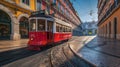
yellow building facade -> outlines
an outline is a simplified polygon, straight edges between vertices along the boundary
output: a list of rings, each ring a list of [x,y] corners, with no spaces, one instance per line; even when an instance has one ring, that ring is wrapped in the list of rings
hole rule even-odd
[[[8,39],[13,40],[18,40],[22,38],[28,38],[29,25],[28,21],[29,15],[30,17],[31,12],[36,11],[36,0],[0,0],[0,40],[8,40],[6,39],[10,40]]]

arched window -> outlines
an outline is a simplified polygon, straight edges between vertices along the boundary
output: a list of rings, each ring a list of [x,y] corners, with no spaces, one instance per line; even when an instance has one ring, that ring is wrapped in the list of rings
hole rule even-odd
[[[11,20],[7,13],[1,10],[0,11],[0,38],[1,40],[6,39],[10,39],[11,29]]]

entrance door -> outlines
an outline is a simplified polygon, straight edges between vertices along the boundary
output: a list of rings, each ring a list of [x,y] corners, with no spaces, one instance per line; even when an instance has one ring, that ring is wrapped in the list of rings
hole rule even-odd
[[[53,42],[53,22],[49,21],[47,23],[47,29],[48,33],[47,31],[47,36],[48,42]]]
[[[109,38],[111,38],[111,22],[109,22]]]
[[[114,39],[117,39],[117,18],[115,18],[114,21]]]
[[[10,39],[11,29],[11,20],[7,13],[3,12],[5,11],[0,10],[0,40],[9,40]]]
[[[27,18],[26,17],[22,17],[20,20],[20,26],[19,24],[21,38],[28,38],[29,27],[29,23]]]

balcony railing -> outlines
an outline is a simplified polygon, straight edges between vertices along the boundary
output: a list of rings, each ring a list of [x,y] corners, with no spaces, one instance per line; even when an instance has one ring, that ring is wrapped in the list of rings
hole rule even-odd
[[[112,11],[113,13],[114,9],[116,9],[120,4],[120,0],[117,0],[117,1],[113,3],[111,7],[110,7],[106,13],[99,22],[98,25],[106,19],[111,13]]]

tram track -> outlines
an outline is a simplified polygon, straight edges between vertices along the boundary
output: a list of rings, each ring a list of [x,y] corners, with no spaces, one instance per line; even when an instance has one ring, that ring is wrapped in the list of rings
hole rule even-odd
[[[51,56],[50,54],[51,58],[50,57],[51,61],[52,67],[73,67],[73,66],[66,57],[63,52],[62,46],[58,49],[59,48],[53,49],[51,51]],[[57,50],[58,50],[58,51],[57,52]]]
[[[37,51],[33,52],[35,51],[23,50],[25,49],[21,50],[18,50],[14,52],[9,52],[11,53],[7,52],[2,54],[1,52],[0,57],[0,66],[6,64],[20,59],[25,58],[27,57],[35,54],[39,52]],[[7,55],[7,53],[8,53],[8,54]]]
[[[62,58],[59,58],[57,57],[58,60],[56,62],[58,62],[62,64],[61,61],[59,61],[59,60],[66,59],[66,61],[67,63],[65,63],[64,65],[62,65],[62,67],[75,67],[70,60],[67,57],[64,51],[64,47],[68,45],[68,42],[72,41],[77,38],[71,38],[70,40],[68,40],[68,42],[65,42],[65,43],[60,45],[59,48],[57,47],[58,49],[57,49],[58,51],[63,51],[61,52],[61,56],[63,56]],[[61,65],[58,65],[57,63],[53,62],[52,57],[53,57],[53,55],[58,54],[58,52],[54,53],[56,50],[55,49],[51,49],[51,52],[50,52],[50,63],[51,63],[51,67],[61,67]],[[58,50],[58,49],[61,49],[61,50]],[[53,66],[56,65],[56,66]],[[54,48],[54,47],[53,47]],[[54,57],[55,58],[55,57]],[[64,57],[64,58],[63,58]]]
[[[3,59],[1,60],[0,61],[0,66],[6,67],[6,66],[9,67],[14,67],[14,65],[18,67],[20,67],[19,65],[20,63],[22,67],[27,67],[31,66],[38,67],[62,67],[60,66],[65,67],[77,67],[74,65],[77,65],[73,63],[70,58],[74,58],[73,57],[69,57],[68,59],[68,55],[71,55],[66,53],[67,51],[66,47],[68,42],[72,41],[77,38],[73,38],[71,39],[67,42],[62,43],[62,44],[55,46],[54,47],[45,49],[41,51],[30,51],[25,48],[16,50],[14,51],[10,51],[2,53],[0,53],[0,59]],[[5,66],[3,66],[4,64]]]

